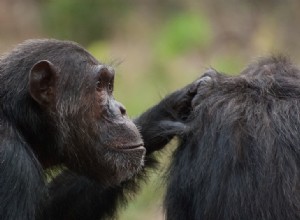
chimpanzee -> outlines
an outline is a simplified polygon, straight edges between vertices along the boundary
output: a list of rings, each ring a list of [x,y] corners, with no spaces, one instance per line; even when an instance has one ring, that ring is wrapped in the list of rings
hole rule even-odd
[[[0,220],[67,219],[101,219],[115,216],[117,202],[126,203],[126,194],[135,192],[139,185],[138,179],[143,179],[147,167],[152,167],[155,163],[153,152],[164,147],[172,137],[187,128],[184,123],[189,114],[191,107],[191,101],[196,92],[198,85],[197,81],[170,95],[132,122],[128,117],[124,106],[113,98],[114,76],[113,68],[99,62],[80,46],[74,42],[62,41],[51,39],[25,41],[0,59],[0,173]],[[46,178],[45,171],[58,166],[63,170],[56,174],[52,180]]]
[[[181,142],[173,157],[172,163],[168,175],[168,186],[165,200],[166,216],[168,220],[291,220],[300,219],[300,71],[286,58],[279,56],[260,59],[249,66],[238,76],[227,76],[212,69],[207,71],[200,79],[197,93],[192,102],[192,112],[188,117],[185,131],[180,135]]]

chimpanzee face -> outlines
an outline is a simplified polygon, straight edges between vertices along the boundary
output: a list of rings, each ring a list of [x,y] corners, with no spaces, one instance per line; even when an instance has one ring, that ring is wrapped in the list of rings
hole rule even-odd
[[[80,54],[77,50],[62,62],[57,61],[53,62],[49,60],[41,60],[34,65],[31,70],[29,80],[29,91],[31,96],[38,104],[51,118],[51,123],[56,131],[55,136],[60,162],[64,164],[69,168],[81,174],[86,175],[104,184],[110,185],[117,184],[133,176],[142,167],[145,150],[143,146],[143,142],[138,130],[132,121],[127,116],[125,107],[114,99],[113,95],[114,83],[114,70],[110,67],[99,63],[94,58],[81,48]]]

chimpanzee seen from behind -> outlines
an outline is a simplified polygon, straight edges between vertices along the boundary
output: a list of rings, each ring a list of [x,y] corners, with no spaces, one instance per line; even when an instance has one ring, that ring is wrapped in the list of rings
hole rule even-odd
[[[166,216],[168,220],[296,220],[300,219],[300,70],[290,63],[288,59],[280,57],[272,57],[263,59],[251,65],[242,72],[240,76],[228,76],[221,74],[214,70],[210,70],[201,77],[197,94],[192,102],[192,111],[188,119],[187,129],[181,136],[181,143],[174,155],[169,172],[167,194],[165,200]]]

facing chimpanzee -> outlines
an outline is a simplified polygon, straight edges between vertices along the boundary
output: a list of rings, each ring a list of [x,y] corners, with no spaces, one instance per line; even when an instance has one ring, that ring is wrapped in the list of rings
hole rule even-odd
[[[186,131],[181,136],[182,141],[174,155],[169,175],[167,194],[165,199],[166,215],[168,220],[255,220],[293,220],[300,219],[300,70],[293,66],[286,58],[265,58],[251,65],[238,76],[226,76],[211,70],[204,74],[200,82],[197,94],[192,102],[192,111],[187,120],[189,124]]]
[[[153,152],[162,148],[172,137],[185,129],[184,120],[188,116],[192,98],[196,91],[198,83],[196,82],[170,95],[133,122],[127,117],[125,108],[113,98],[114,70],[110,67],[100,63],[96,60],[85,50],[75,43],[55,40],[30,40],[20,45],[0,59],[0,78],[1,82],[0,95],[0,214],[1,220],[66,219],[100,219],[114,216],[117,203],[126,201],[126,192],[134,192],[138,187],[138,179],[144,176],[146,167],[154,164]],[[64,167],[62,172],[49,183],[45,179],[43,170],[60,165]]]

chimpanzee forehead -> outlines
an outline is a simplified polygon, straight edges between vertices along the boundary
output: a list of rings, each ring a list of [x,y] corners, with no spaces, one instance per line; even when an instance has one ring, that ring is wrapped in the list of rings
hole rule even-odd
[[[89,63],[88,65],[88,69],[90,70],[91,75],[95,77],[96,78],[98,78],[100,76],[101,72],[101,70],[106,69],[113,75],[115,74],[115,72],[114,68],[108,65],[104,64],[93,64]]]
[[[115,73],[114,68],[108,65],[104,64],[97,64],[99,65],[94,65],[93,68],[94,68],[96,72],[100,72],[101,70],[105,68],[109,71],[113,73]]]

